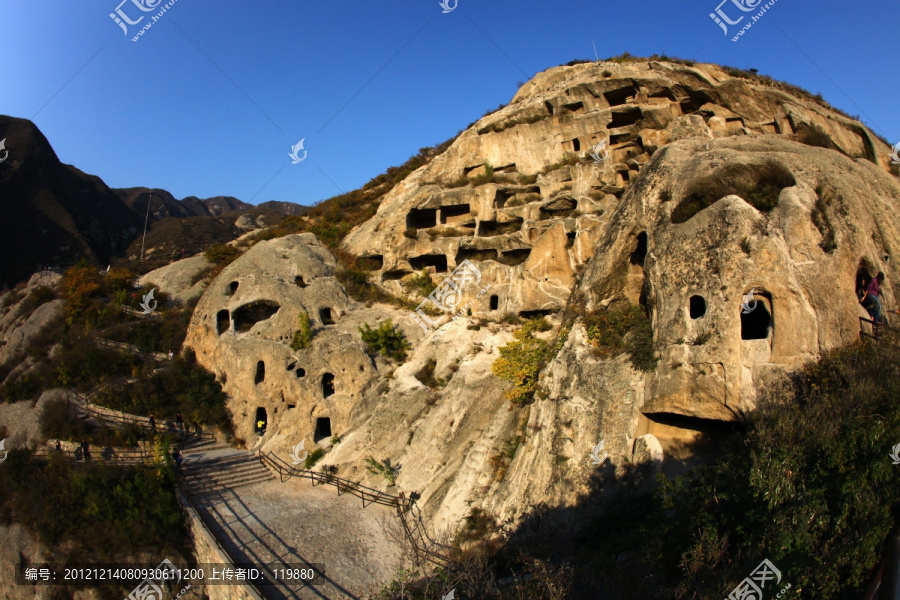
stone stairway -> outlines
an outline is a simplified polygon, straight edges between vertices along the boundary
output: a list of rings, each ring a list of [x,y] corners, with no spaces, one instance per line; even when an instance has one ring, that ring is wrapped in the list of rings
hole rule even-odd
[[[265,482],[275,478],[273,474],[261,464],[255,455],[243,450],[238,450],[213,442],[199,442],[187,446],[183,451],[184,458],[181,476],[183,488],[193,495],[198,495],[236,489],[246,486]]]

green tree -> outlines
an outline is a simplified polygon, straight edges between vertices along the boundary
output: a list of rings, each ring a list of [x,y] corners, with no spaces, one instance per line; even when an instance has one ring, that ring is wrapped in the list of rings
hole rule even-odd
[[[298,350],[307,348],[310,345],[313,335],[309,317],[307,313],[302,310],[299,315],[300,324],[299,329],[294,332],[290,345],[293,350]]]
[[[359,330],[370,354],[380,353],[399,362],[406,359],[406,353],[411,347],[405,335],[388,319],[380,324],[377,329],[372,329],[367,323]]]
[[[548,327],[544,319],[531,319],[514,333],[514,340],[499,349],[500,356],[492,365],[492,372],[497,376],[512,382],[515,386],[505,393],[505,397],[515,404],[522,404],[532,399],[534,393],[537,389],[540,372],[549,356],[550,348],[547,342],[534,336],[535,331],[544,331]]]

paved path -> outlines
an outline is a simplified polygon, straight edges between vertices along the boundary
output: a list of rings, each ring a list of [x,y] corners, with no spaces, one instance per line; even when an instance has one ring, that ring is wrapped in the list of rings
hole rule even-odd
[[[219,486],[187,487],[199,508],[207,514],[216,525],[216,533],[239,561],[257,564],[280,563],[286,567],[299,568],[311,563],[321,567],[325,574],[320,584],[310,588],[299,585],[262,588],[271,600],[294,599],[359,599],[363,593],[376,590],[392,578],[400,564],[399,549],[389,542],[382,528],[382,521],[396,522],[397,518],[394,509],[373,504],[363,509],[360,499],[350,495],[338,496],[335,488],[328,486],[313,487],[308,480],[292,479],[282,483],[277,479],[254,481],[251,473],[247,482],[236,488]],[[185,475],[220,464],[241,464],[250,452],[216,446],[200,452],[186,451],[183,466]]]

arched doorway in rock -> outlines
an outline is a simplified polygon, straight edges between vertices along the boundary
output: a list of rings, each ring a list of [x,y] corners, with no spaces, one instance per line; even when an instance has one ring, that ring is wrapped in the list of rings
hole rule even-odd
[[[769,339],[773,333],[774,325],[771,309],[771,295],[757,292],[751,302],[743,304],[739,307],[741,323],[741,340],[760,340]]]
[[[254,431],[260,435],[264,434],[267,426],[267,413],[265,407],[258,407],[256,411],[254,423]]]
[[[335,393],[334,375],[330,373],[324,373],[322,377],[322,387],[323,397],[327,398]]]
[[[332,437],[331,422],[329,417],[320,417],[316,419],[316,425],[314,437],[314,441],[317,443],[324,439],[329,439]]]

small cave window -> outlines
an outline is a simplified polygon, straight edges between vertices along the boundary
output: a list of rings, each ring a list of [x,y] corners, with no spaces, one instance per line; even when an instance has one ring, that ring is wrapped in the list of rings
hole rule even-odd
[[[637,246],[630,258],[630,264],[635,265],[644,266],[644,262],[647,252],[647,244],[648,240],[646,232],[641,232],[637,237]]]
[[[322,377],[322,387],[323,397],[327,398],[334,394],[335,392],[334,375],[330,373],[325,373]]]
[[[297,286],[301,288],[305,288],[307,285],[302,275],[297,275],[294,277],[294,281]]]
[[[437,209],[411,209],[407,216],[407,228],[415,228],[415,229],[436,227],[437,223]]]
[[[552,104],[548,101],[545,101],[545,107],[548,111],[550,116],[554,116],[554,108]]]
[[[441,255],[436,254],[434,255],[425,255],[414,257],[410,257],[408,260],[413,269],[417,271],[430,267],[434,267],[437,272],[446,272],[448,268],[448,263],[446,255],[440,254]]]
[[[287,371],[291,371],[297,366],[297,362],[296,361],[292,361],[287,365],[286,369]]]
[[[301,378],[305,377],[306,371],[305,373],[305,369],[301,367],[296,369],[295,374],[297,378]]]
[[[576,138],[572,139],[573,149],[575,152],[579,152],[581,150],[581,146],[580,141]]]
[[[327,307],[319,308],[319,314],[320,320],[323,325],[331,325],[335,324],[331,308]]]
[[[292,409],[296,408],[296,405],[294,404],[288,404],[287,407],[287,409]]]
[[[233,296],[237,290],[239,286],[239,281],[233,281],[228,284],[225,292],[226,296]]]
[[[706,313],[706,301],[702,296],[694,295],[689,298],[689,313],[691,319],[697,319],[704,316]]]
[[[314,437],[314,441],[317,443],[323,439],[328,439],[332,437],[332,432],[330,418],[328,417],[321,417],[316,419],[316,425]]]
[[[490,298],[490,310],[493,311],[498,310],[499,306],[499,296],[497,295],[491,295]]]
[[[228,310],[222,310],[217,313],[217,331],[219,335],[230,329],[231,323],[230,318],[230,314]]]
[[[258,384],[264,381],[265,377],[265,365],[264,361],[257,361],[254,383]]]
[[[753,309],[746,313],[746,308],[738,307],[741,311],[741,340],[748,340],[767,339],[773,326],[771,315],[765,305],[762,301],[757,300]]]
[[[254,423],[254,430],[258,433],[262,433],[265,431],[267,424],[267,415],[266,411],[264,407],[257,407],[256,412]]]

